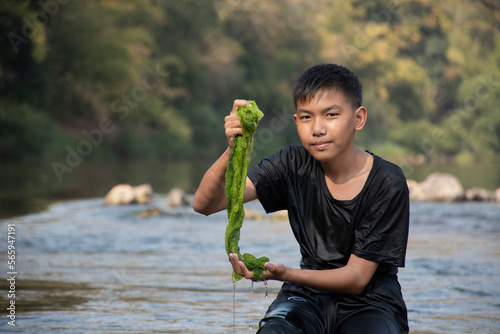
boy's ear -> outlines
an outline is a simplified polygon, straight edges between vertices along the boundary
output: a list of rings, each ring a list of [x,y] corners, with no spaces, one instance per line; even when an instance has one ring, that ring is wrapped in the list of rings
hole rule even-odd
[[[367,109],[364,107],[362,106],[355,110],[355,130],[358,131],[362,130],[366,122],[367,118]]]

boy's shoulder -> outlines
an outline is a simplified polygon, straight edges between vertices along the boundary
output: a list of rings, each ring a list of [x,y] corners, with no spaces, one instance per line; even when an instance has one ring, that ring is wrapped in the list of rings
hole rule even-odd
[[[399,185],[400,187],[407,188],[407,182],[404,173],[400,167],[394,163],[387,160],[370,152],[367,152],[373,155],[374,161],[372,169],[373,169],[373,177],[384,183],[388,183],[394,186]]]
[[[374,161],[382,168],[388,173],[393,174],[396,176],[402,177],[404,178],[405,177],[403,172],[401,168],[396,164],[381,157],[373,153],[366,151],[369,153],[374,157]]]

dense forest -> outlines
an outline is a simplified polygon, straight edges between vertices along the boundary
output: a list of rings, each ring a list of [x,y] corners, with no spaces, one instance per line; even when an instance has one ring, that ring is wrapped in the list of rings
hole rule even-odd
[[[291,118],[293,111],[291,89],[297,76],[312,65],[329,62],[345,65],[357,74],[364,86],[364,104],[369,112],[368,126],[358,135],[358,145],[382,155],[417,156],[427,160],[442,159],[464,162],[493,157],[500,150],[500,4],[494,0],[416,0],[408,1],[386,0],[276,0],[184,0],[1,0],[0,9],[0,162],[66,161],[76,163],[76,155],[96,159],[183,159],[215,157],[224,149],[223,117],[228,113],[235,98],[254,99],[265,114],[255,138],[256,153],[268,154],[288,142],[297,140]]]

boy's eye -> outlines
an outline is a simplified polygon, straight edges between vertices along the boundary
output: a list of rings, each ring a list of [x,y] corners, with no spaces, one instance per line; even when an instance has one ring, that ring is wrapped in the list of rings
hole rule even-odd
[[[328,112],[327,117],[334,117],[340,115],[337,113],[329,113]]]
[[[303,115],[299,117],[299,119],[304,120],[306,120],[310,118],[311,117],[307,115]]]

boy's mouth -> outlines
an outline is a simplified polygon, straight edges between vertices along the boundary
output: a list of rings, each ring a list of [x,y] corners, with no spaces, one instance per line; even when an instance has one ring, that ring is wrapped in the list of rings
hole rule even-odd
[[[323,142],[316,142],[312,144],[313,147],[319,150],[323,150],[327,148],[330,143],[331,142],[327,142],[321,141]]]

